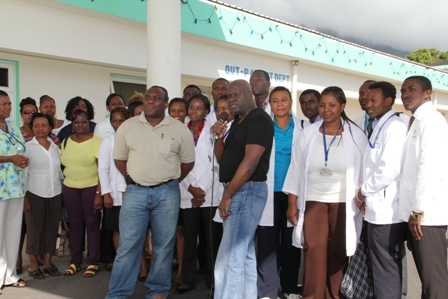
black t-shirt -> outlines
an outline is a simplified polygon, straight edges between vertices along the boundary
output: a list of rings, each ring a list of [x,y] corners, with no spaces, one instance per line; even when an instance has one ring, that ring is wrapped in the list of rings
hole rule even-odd
[[[224,152],[223,152],[220,163],[220,182],[230,182],[237,170],[245,155],[245,147],[249,144],[257,144],[263,146],[265,149],[254,172],[248,181],[266,181],[269,168],[270,155],[272,147],[274,130],[272,120],[266,112],[260,108],[256,108],[249,113],[240,124],[237,117],[232,124],[227,138],[225,142]]]

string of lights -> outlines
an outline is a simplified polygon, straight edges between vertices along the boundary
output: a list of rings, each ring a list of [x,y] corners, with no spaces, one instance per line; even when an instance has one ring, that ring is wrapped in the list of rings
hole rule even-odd
[[[324,53],[328,60],[320,62],[334,63],[339,59],[343,60],[347,63],[367,67],[372,67],[374,66],[383,68],[388,67],[391,71],[392,76],[412,75],[417,74],[425,76],[434,82],[434,80],[443,86],[448,86],[447,77],[441,72],[433,68],[411,62],[407,63],[401,59],[385,54],[388,58],[382,60],[382,65],[377,65],[375,58],[381,52],[370,51],[366,48],[360,48],[355,51],[352,49],[358,45],[343,42],[329,36],[323,35],[319,38],[317,44],[315,36],[311,38],[313,41],[308,40],[310,32],[292,27],[288,28],[284,27],[273,21],[261,30],[252,24],[251,15],[246,16],[243,12],[234,12],[228,13],[217,5],[212,5],[209,12],[200,11],[196,12],[188,0],[181,0],[182,5],[186,5],[191,13],[194,24],[206,23],[211,24],[215,16],[229,34],[231,38],[237,30],[245,30],[251,36],[259,36],[261,40],[265,40],[268,35],[275,35],[281,46],[293,48],[295,53],[313,56]],[[332,46],[328,46],[327,41],[331,41]],[[338,43],[334,49],[335,40]],[[291,35],[291,28],[295,29]],[[273,36],[269,36],[271,41]],[[353,48],[350,50],[345,47]]]

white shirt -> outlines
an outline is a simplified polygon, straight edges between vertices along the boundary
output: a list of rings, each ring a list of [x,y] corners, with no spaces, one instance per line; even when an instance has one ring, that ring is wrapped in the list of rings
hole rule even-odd
[[[346,176],[346,248],[347,257],[354,254],[360,235],[362,227],[362,215],[353,200],[356,191],[360,184],[360,179],[362,167],[362,153],[364,153],[367,141],[363,132],[358,127],[351,123],[344,122],[344,130],[342,134],[347,161]],[[291,162],[285,181],[283,188],[283,192],[298,196],[297,202],[297,206],[299,210],[299,217],[298,222],[293,231],[293,245],[301,249],[303,238],[302,234],[306,195],[307,191],[307,174],[311,155],[315,147],[316,141],[322,121],[318,121],[303,130],[299,136],[297,141],[293,146]]]
[[[26,181],[26,189],[38,196],[46,198],[51,198],[57,195],[61,194],[63,176],[61,168],[60,157],[60,149],[52,142],[50,138],[46,139],[50,141],[50,146],[48,150],[39,144],[36,138],[34,136],[26,145],[25,155],[29,158],[29,166],[25,169]]]
[[[347,162],[343,139],[341,136],[336,136],[333,143],[331,143],[334,136],[330,135],[326,135],[326,147],[328,150],[328,156],[327,167],[332,170],[332,175],[326,176],[322,175],[321,172],[322,168],[325,167],[325,145],[323,141],[323,134],[319,132],[315,147],[311,155],[307,174],[308,176],[308,183],[306,197],[306,201],[313,201],[329,203],[342,203],[346,202],[346,172]]]
[[[370,146],[366,147],[363,163],[363,176],[361,190],[362,194],[366,196],[366,207],[365,220],[374,224],[391,224],[401,222],[399,218],[399,178],[401,167],[402,151],[400,151],[405,141],[407,127],[393,109],[381,117],[376,124],[373,130],[370,140]]]
[[[113,151],[115,139],[115,133],[110,134],[110,135],[103,139],[99,150],[98,163],[98,172],[99,178],[101,185],[101,194],[104,195],[110,193],[113,200],[113,206],[122,206],[122,194],[126,189],[126,184],[125,180],[123,176],[116,167],[114,162],[113,155]]]
[[[400,191],[400,219],[407,222],[412,211],[424,213],[422,220],[421,225],[433,226],[438,225],[448,225],[448,195],[447,191],[448,181],[448,126],[446,121],[442,115],[436,110],[430,101],[421,105],[414,113],[415,120],[407,134],[406,140],[403,149],[403,159],[401,172]]]
[[[196,160],[193,168],[180,184],[181,198],[181,209],[192,208],[191,198],[193,198],[192,194],[188,190],[188,186],[198,187],[205,191],[205,202],[200,206],[203,207],[218,206],[220,201],[223,189],[221,183],[219,183],[219,169],[217,160],[214,158],[213,145],[214,140],[210,133],[210,128],[212,124],[207,123],[207,119],[203,128],[197,142],[195,149]],[[193,135],[191,137],[193,140]]]
[[[61,127],[54,129],[52,129],[52,132],[54,135],[58,135],[59,131],[66,126],[72,123],[71,122],[71,121],[64,119],[64,121]]]
[[[102,139],[106,139],[104,138],[111,134],[114,134],[114,130],[110,122],[110,118],[109,117],[98,123],[95,127],[94,134]]]

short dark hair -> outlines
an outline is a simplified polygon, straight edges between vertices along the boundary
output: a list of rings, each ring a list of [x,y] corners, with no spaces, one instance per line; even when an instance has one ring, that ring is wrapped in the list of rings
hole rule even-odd
[[[219,78],[213,81],[212,86],[213,87],[214,86],[216,82],[220,81],[224,81],[228,83],[229,85],[230,83],[227,79],[220,77],[222,78]]]
[[[131,116],[129,110],[124,107],[115,107],[110,113],[110,121],[112,121],[112,118],[113,114],[118,113],[122,113],[127,121]]]
[[[185,112],[188,113],[188,102],[182,98],[178,97],[171,99],[169,103],[168,110],[168,114],[169,112],[171,107],[174,103],[179,102],[185,105],[185,110],[186,108]]]
[[[264,76],[267,82],[270,82],[270,77],[268,73],[266,71],[262,70],[255,70],[251,73],[253,74],[257,72],[261,72]]]
[[[380,89],[384,98],[388,98],[388,97],[392,98],[392,105],[394,104],[396,97],[396,90],[395,86],[388,82],[384,81],[380,81],[375,83],[374,83],[369,86],[369,90],[376,89]]]
[[[119,95],[121,94],[116,93],[112,93],[107,97],[106,102],[106,106],[109,106],[110,102],[112,98],[117,96],[121,98],[124,104],[124,100],[123,96]]]
[[[9,96],[5,91],[1,90],[0,91],[0,96],[4,96],[9,97]]]
[[[195,99],[199,99],[204,103],[206,110],[208,110],[210,113],[210,102],[208,98],[204,95],[200,94],[196,94],[192,96],[191,97],[188,101],[187,111],[191,102]]]
[[[169,97],[168,99],[168,93],[166,89],[164,87],[156,85],[151,86],[149,89],[154,88],[158,88],[162,90],[165,94],[166,98],[165,97],[165,101],[168,101]]]
[[[88,119],[88,113],[81,109],[77,109],[73,111],[71,115],[70,120],[71,121],[73,122],[79,115],[84,114]]]
[[[139,100],[135,100],[133,101],[128,105],[128,109],[130,113],[131,116],[135,116],[134,114],[136,107],[137,107],[144,104],[143,103],[143,102]]]
[[[20,103],[20,113],[22,113],[23,109],[24,106],[27,105],[32,105],[36,108],[36,112],[38,111],[37,104],[36,106],[36,102],[33,98],[29,97],[25,97],[27,98],[22,99]]]
[[[317,98],[315,99],[319,100],[321,95],[318,90],[312,89],[307,89],[305,90],[300,94],[299,99],[300,100],[302,96],[304,96],[308,94],[312,94]]]
[[[82,96],[76,96],[68,101],[67,105],[64,112],[67,120],[71,121],[72,111],[78,103],[80,100],[84,101],[87,107],[87,112],[86,114],[89,121],[93,119],[95,114],[93,104],[92,106],[91,102],[86,99],[81,97]]]
[[[30,122],[30,126],[31,130],[33,128],[33,124],[36,118],[45,118],[49,121],[48,122],[51,129],[49,133],[49,136],[52,132],[51,131],[54,127],[54,125],[53,118],[47,114],[42,113],[38,112],[37,112],[33,114]]]
[[[278,86],[274,88],[270,93],[269,98],[269,102],[271,98],[273,93],[277,92],[278,91],[286,91],[288,94],[290,99],[292,100],[292,96],[290,90],[287,88],[283,86]]]
[[[421,86],[423,91],[430,90],[432,90],[432,84],[430,80],[426,77],[424,76],[420,76],[416,75],[418,76],[411,76],[405,79],[404,81],[411,80],[416,80],[418,81],[420,86]]]
[[[55,100],[51,97],[48,95],[42,95],[39,99],[39,104],[41,105],[44,100],[49,99],[53,101],[55,104]]]
[[[228,101],[228,96],[227,94],[223,94],[219,96],[215,103],[215,107],[217,107],[217,105],[220,100],[224,100]]]
[[[199,93],[202,93],[201,89],[196,85],[192,84],[190,84],[186,86],[183,90],[183,94],[185,93],[186,89],[191,88],[195,88],[199,90]]]

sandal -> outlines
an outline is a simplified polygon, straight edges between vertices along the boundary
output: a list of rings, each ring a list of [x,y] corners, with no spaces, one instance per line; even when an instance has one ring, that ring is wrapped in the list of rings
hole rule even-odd
[[[51,276],[59,276],[60,274],[60,273],[57,268],[52,262],[51,265],[49,268],[41,268],[43,269],[43,273],[46,274],[47,274]]]
[[[81,268],[76,266],[75,264],[70,264],[69,268],[68,269],[64,271],[63,275],[68,276],[69,276],[73,275],[81,270]]]
[[[98,270],[98,265],[89,265],[84,273],[84,277],[88,278],[92,277],[96,275]]]
[[[26,287],[26,282],[22,279],[17,280],[15,283],[13,283],[8,285],[4,285],[7,287],[11,287],[22,288]]]

